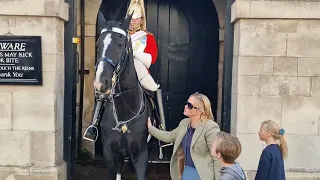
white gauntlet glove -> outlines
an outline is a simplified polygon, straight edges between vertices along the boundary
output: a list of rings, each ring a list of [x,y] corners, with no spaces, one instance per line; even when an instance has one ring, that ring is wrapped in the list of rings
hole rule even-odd
[[[135,60],[136,59],[140,61],[148,70],[150,66],[152,61],[152,56],[150,54],[143,52],[139,52],[134,50],[133,52],[133,56]]]

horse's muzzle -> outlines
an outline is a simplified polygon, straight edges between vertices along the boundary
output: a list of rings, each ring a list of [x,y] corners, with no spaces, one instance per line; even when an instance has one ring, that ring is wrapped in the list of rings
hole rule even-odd
[[[101,91],[102,89],[102,85],[103,87],[102,83],[96,82],[94,82],[94,87],[97,91]]]
[[[102,84],[103,83],[94,82],[94,87],[98,92],[107,94],[108,96],[111,92],[110,88],[104,88]]]

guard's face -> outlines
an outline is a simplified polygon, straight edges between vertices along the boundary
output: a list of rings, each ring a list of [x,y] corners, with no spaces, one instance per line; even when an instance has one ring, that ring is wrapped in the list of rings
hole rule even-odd
[[[132,19],[130,24],[129,29],[132,30],[138,29],[141,25],[143,21],[143,18],[142,17],[138,17],[140,18]]]

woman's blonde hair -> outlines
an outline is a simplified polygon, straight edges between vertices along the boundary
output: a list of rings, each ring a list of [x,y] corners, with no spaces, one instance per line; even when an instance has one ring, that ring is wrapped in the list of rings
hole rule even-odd
[[[206,95],[197,92],[189,96],[191,97],[195,97],[193,98],[197,99],[196,106],[198,108],[202,111],[203,111],[203,114],[201,116],[201,120],[214,120],[214,116],[213,116],[211,107],[211,103],[209,99]]]
[[[284,129],[280,128],[278,124],[271,120],[267,120],[263,122],[262,123],[262,128],[271,133],[272,137],[276,140],[279,140],[280,142],[279,144],[281,153],[282,153],[283,158],[286,158],[288,155],[288,149],[287,144],[284,137]]]

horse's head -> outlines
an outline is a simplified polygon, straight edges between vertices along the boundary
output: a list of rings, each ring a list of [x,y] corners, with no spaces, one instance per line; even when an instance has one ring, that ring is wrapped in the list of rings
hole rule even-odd
[[[98,16],[98,20],[100,35],[96,43],[98,49],[97,54],[96,74],[94,82],[94,88],[98,91],[104,93],[109,94],[111,89],[113,77],[116,68],[119,62],[123,61],[127,58],[128,54],[128,48],[131,47],[130,37],[128,34],[128,30],[132,15],[128,17],[121,23],[112,20],[107,22],[106,21],[101,12],[99,12]]]

